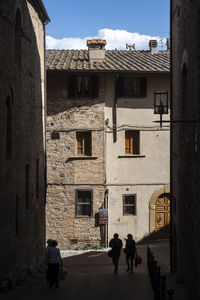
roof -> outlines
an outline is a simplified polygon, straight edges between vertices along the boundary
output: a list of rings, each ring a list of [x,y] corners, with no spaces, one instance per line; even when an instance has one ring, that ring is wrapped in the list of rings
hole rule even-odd
[[[50,19],[48,15],[42,0],[33,0],[33,2],[36,6],[41,17],[43,22],[45,23],[45,25],[49,23],[50,21]]]
[[[92,65],[89,61],[88,50],[46,50],[46,66],[47,70],[70,71],[120,71],[143,72],[157,72],[168,73],[170,70],[170,56],[169,51],[159,51],[153,55],[150,51],[138,51],[116,50],[106,50],[105,59],[103,62],[94,62]]]

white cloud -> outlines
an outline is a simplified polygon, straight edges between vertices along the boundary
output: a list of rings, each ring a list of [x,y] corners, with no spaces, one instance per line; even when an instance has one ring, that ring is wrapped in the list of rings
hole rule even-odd
[[[81,38],[72,38],[74,37],[60,39],[56,39],[50,36],[46,36],[46,45],[47,49],[87,49],[86,43],[88,39],[104,39],[107,41],[106,50],[114,49],[123,50],[126,48],[126,44],[136,44],[136,50],[148,50],[148,44],[149,40],[153,39],[157,39],[162,49],[161,42],[161,37],[157,36],[142,35],[136,32],[129,32],[125,30],[120,30],[116,29],[116,30],[104,28],[99,30],[97,36]],[[165,48],[166,38],[162,38],[164,50]]]

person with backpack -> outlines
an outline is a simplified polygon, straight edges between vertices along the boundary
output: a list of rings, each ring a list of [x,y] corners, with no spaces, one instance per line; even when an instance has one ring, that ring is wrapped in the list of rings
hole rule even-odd
[[[121,252],[121,250],[123,246],[122,240],[118,238],[120,237],[119,236],[116,232],[113,237],[110,241],[109,243],[109,247],[113,248],[112,249],[111,251],[112,255],[112,261],[115,268],[114,269],[114,273],[117,274],[118,272],[118,263]]]

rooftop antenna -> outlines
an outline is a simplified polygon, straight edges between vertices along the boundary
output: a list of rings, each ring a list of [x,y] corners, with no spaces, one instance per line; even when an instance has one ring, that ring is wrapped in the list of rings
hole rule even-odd
[[[131,44],[133,45],[126,43],[126,49],[130,50],[128,51],[135,50],[135,44]]]

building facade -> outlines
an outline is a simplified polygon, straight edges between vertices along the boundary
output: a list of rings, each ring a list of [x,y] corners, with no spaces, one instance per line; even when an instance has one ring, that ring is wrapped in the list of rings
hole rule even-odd
[[[172,120],[171,167],[172,214],[172,271],[177,272],[179,278],[184,284],[192,299],[198,299],[200,296],[200,265],[199,250],[200,240],[199,236],[200,224],[199,220],[200,214],[199,189],[200,168],[199,164],[200,160],[199,151],[199,132],[200,128],[199,117],[199,96],[200,90],[199,86],[200,71],[199,32],[200,26],[199,21],[200,1],[185,1],[173,0],[171,3],[171,9],[172,65]]]
[[[1,124],[0,167],[1,172],[0,229],[1,242],[0,249],[1,253],[0,262],[0,280],[6,277],[13,282],[21,271],[25,269],[35,269],[43,260],[43,252],[45,236],[45,140],[45,25],[49,19],[42,2],[38,0],[33,1],[17,0],[3,0],[0,4],[0,39],[1,43],[0,56],[0,120]]]
[[[169,65],[169,51],[157,51],[156,41],[150,41],[150,51],[129,51],[105,50],[106,40],[88,40],[88,50],[47,50],[47,163],[48,169],[47,208],[47,237],[56,237],[62,249],[90,246],[105,245],[115,232],[119,233],[121,238],[125,240],[127,233],[132,233],[138,242],[155,231],[158,232],[168,224],[169,206],[169,124],[162,126],[153,121],[159,121],[159,115],[153,113],[158,109],[154,103],[163,103],[166,114],[163,118],[168,119]],[[98,226],[99,211],[102,207],[108,211],[108,225]]]

